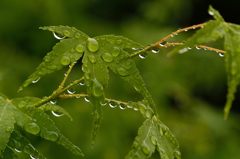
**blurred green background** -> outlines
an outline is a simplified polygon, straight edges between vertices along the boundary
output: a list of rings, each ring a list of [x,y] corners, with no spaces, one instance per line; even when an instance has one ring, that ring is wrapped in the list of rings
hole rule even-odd
[[[33,85],[20,93],[16,93],[19,86],[41,61],[44,56],[57,41],[50,33],[38,30],[38,26],[53,25],[65,25],[74,26],[92,36],[104,34],[120,34],[144,44],[149,44],[179,28],[203,22],[211,18],[207,13],[208,5],[211,4],[222,13],[226,20],[240,24],[238,9],[240,2],[233,0],[224,1],[184,0],[72,0],[66,1],[62,0],[0,0],[0,91],[10,97],[33,96],[41,97],[51,93],[63,76],[64,71],[59,71],[40,80],[37,85]],[[225,100],[226,90],[226,77],[223,58],[212,52],[193,49],[187,53],[170,58],[165,57],[167,49],[149,56],[144,60],[137,59],[137,64],[153,97],[157,104],[161,119],[176,135],[180,143],[183,159],[230,159],[239,157],[240,142],[239,109],[239,92],[229,120],[224,121],[222,112]],[[68,121],[67,117],[53,118],[65,135],[84,150],[87,159],[122,159],[127,153],[130,148],[137,131],[143,120],[139,114],[130,110],[124,110],[112,109],[108,107],[104,108],[104,117],[100,131],[98,135],[95,147],[90,148],[90,138],[92,118],[91,112],[92,106],[81,99],[64,101],[60,100],[57,103],[67,109],[74,118],[73,122]],[[34,145],[50,159],[64,158],[69,159],[79,158],[54,143],[44,141],[39,138],[33,138]],[[112,77],[107,95],[121,99],[137,99],[139,95],[129,89],[129,85],[112,74]],[[185,39],[194,32],[189,32],[175,37],[179,40]],[[222,41],[218,41],[214,46],[221,48]],[[75,76],[81,75],[77,69]],[[159,158],[157,153],[151,158]]]

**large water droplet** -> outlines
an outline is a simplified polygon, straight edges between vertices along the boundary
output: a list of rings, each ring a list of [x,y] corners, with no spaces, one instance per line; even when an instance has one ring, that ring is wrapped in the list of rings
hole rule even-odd
[[[113,60],[113,56],[109,53],[105,53],[102,55],[102,59],[106,62],[112,62]]]
[[[53,111],[50,112],[56,117],[60,117],[64,115],[65,114],[60,114]]]
[[[111,108],[116,108],[117,106],[117,104],[115,102],[111,101],[110,100],[109,105]]]
[[[69,94],[73,94],[77,91],[69,90],[68,88],[67,93]]]
[[[117,70],[119,74],[119,75],[124,76],[125,76],[129,75],[129,73],[126,69],[122,67],[118,67]]]
[[[142,148],[143,153],[148,156],[150,153],[150,151],[148,147],[144,146]]]
[[[60,61],[62,65],[66,65],[65,66],[70,64],[71,63],[71,59],[67,56],[63,56],[61,59],[61,61]]]
[[[87,46],[89,51],[94,52],[98,51],[99,47],[99,45],[96,39],[92,38],[88,38]]]
[[[88,58],[91,63],[96,63],[96,59],[94,55],[89,55]]]
[[[28,124],[24,125],[25,130],[30,133],[36,135],[40,132],[40,130],[39,126],[35,123],[26,123]]]
[[[98,80],[94,79],[93,82],[93,94],[95,97],[99,97],[103,95],[103,86],[102,85]]]
[[[219,53],[220,58],[221,57],[224,57],[224,54],[223,53]]]
[[[121,49],[120,51],[120,48],[116,47],[114,47],[112,52],[112,56],[117,57],[120,53]]]
[[[53,35],[56,39],[61,40],[65,38],[65,36],[62,36],[54,32],[53,31]]]
[[[139,56],[141,59],[145,59],[147,55],[146,53],[142,53],[144,54],[139,54]]]
[[[33,84],[37,83],[40,79],[40,77],[37,77],[36,79],[32,81]]]
[[[122,103],[120,103],[119,106],[120,109],[122,110],[126,109],[126,105]]]
[[[57,140],[59,136],[58,133],[57,133],[53,131],[48,131],[44,132],[44,138],[46,138],[48,140],[53,141],[53,142]]]
[[[88,97],[84,97],[84,100],[89,103],[90,101]]]
[[[76,51],[80,53],[83,53],[84,51],[84,46],[80,44],[78,44],[75,48]]]

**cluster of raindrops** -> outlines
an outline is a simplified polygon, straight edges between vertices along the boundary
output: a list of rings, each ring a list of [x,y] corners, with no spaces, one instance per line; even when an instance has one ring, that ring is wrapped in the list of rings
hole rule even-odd
[[[135,111],[138,111],[139,109],[136,105],[129,103],[122,102],[120,101],[116,101],[108,99],[109,100],[105,100],[100,102],[101,106],[103,106],[103,107],[108,105],[109,107],[114,109],[115,108],[119,108],[120,110],[131,109]]]

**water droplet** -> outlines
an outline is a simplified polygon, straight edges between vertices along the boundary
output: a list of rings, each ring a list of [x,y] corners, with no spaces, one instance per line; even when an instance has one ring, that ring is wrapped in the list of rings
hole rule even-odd
[[[132,109],[133,107],[131,105],[127,105],[127,108]]]
[[[195,47],[197,50],[202,49],[200,47],[197,46]]]
[[[84,100],[89,103],[90,101],[88,97],[84,97]]]
[[[37,158],[31,155],[29,155],[30,159],[37,159]]]
[[[57,133],[53,131],[47,131],[45,132],[44,133],[44,138],[48,140],[53,141],[53,142],[57,140],[59,136],[58,133]]]
[[[54,32],[53,31],[53,35],[56,39],[61,40],[65,38],[65,36],[62,36],[62,37],[58,34]]]
[[[84,46],[80,44],[78,44],[75,48],[76,51],[80,53],[83,53],[84,51]]]
[[[106,62],[112,62],[113,60],[113,56],[109,53],[105,53],[102,55],[102,59]]]
[[[146,54],[139,54],[139,56],[141,59],[145,59],[146,58]]]
[[[151,118],[153,114],[151,110],[146,110],[145,114],[147,118]]]
[[[96,79],[94,79],[93,82],[93,94],[95,97],[99,97],[103,95],[103,87],[101,83]]]
[[[149,151],[148,147],[144,146],[143,145],[142,150],[145,155],[149,155],[150,153],[150,149]]]
[[[56,100],[53,100],[49,102],[54,105],[55,104],[58,102]]]
[[[139,49],[134,47],[131,49],[135,51]]]
[[[152,136],[151,139],[151,141],[153,145],[157,145],[157,138],[154,136]]]
[[[26,123],[28,124],[24,125],[25,130],[30,133],[36,135],[40,132],[40,130],[39,126],[35,123]]]
[[[67,56],[63,56],[61,59],[61,61],[60,61],[62,65],[66,65],[65,66],[70,64],[71,63],[71,59]]]
[[[138,108],[134,107],[133,109],[134,111],[138,111]]]
[[[22,151],[16,148],[14,149],[17,153],[21,153]]]
[[[77,91],[73,91],[68,89],[67,92],[69,94],[73,94]]]
[[[189,50],[193,49],[191,47],[187,47],[188,51]]]
[[[119,106],[120,109],[122,110],[126,109],[126,105],[122,103],[120,103]]]
[[[185,32],[189,31],[187,30],[189,29],[184,29]]]
[[[67,30],[64,30],[63,33],[63,34],[68,37],[72,34]]]
[[[182,54],[188,51],[188,48],[184,48],[180,50],[179,49],[179,54]]]
[[[159,50],[156,50],[152,49],[151,52],[155,54],[159,53]]]
[[[83,64],[82,67],[82,71],[86,73],[90,73],[90,71],[87,65],[85,64]]]
[[[208,12],[209,15],[213,16],[214,14],[214,12],[210,10]]]
[[[109,105],[111,108],[116,108],[117,106],[117,104],[115,102],[111,101],[110,100]]]
[[[114,47],[112,52],[112,56],[117,57],[120,53],[121,49],[120,51],[120,48],[116,47]]]
[[[82,36],[78,33],[76,33],[75,36],[75,38],[80,38]]]
[[[85,85],[84,81],[83,81],[79,83],[80,86],[84,86]]]
[[[94,55],[89,55],[88,58],[91,63],[96,63],[96,59]]]
[[[105,106],[109,103],[107,102],[104,100],[105,101],[101,101],[100,104],[101,106]]]
[[[219,53],[220,58],[221,57],[224,57],[224,54],[223,53]]]
[[[31,82],[34,84],[37,83],[40,79],[40,77],[37,78]]]
[[[94,52],[98,51],[99,47],[99,45],[96,39],[92,38],[88,38],[87,46],[89,51]]]
[[[50,112],[56,117],[60,117],[64,115],[65,114],[59,114],[53,111]]]
[[[161,42],[163,43],[159,43],[160,48],[161,47],[164,47],[166,43],[167,42]]]
[[[124,76],[130,75],[129,74],[129,70],[128,72],[125,68],[121,67],[118,67],[117,70],[119,74],[119,75]]]

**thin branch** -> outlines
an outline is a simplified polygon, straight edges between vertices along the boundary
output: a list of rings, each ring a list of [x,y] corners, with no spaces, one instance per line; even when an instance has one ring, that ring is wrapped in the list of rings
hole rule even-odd
[[[67,71],[64,75],[64,77],[61,83],[58,88],[59,90],[63,88],[66,82],[66,81],[68,78],[72,70],[76,63],[77,62],[74,62],[69,65],[69,69]]]

